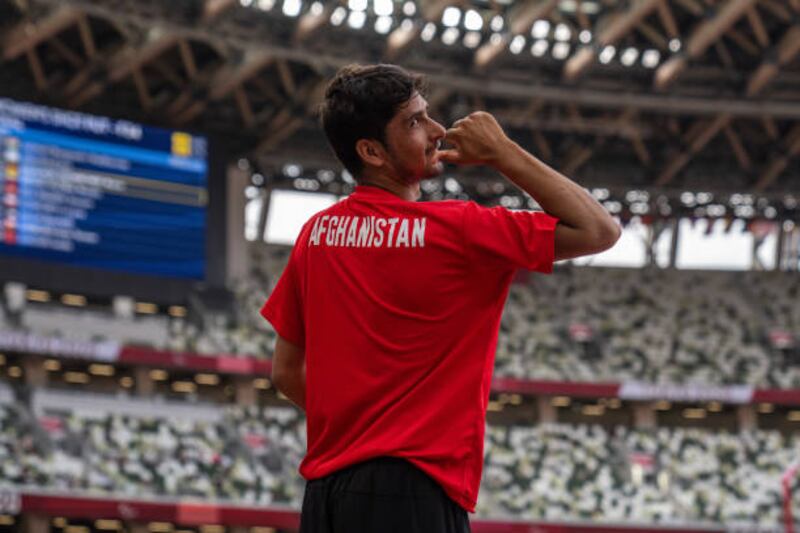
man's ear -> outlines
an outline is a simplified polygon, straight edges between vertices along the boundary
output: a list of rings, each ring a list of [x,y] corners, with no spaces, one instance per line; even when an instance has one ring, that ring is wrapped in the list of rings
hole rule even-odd
[[[366,166],[379,167],[383,166],[386,162],[386,153],[381,143],[373,139],[359,139],[356,143],[356,151]]]

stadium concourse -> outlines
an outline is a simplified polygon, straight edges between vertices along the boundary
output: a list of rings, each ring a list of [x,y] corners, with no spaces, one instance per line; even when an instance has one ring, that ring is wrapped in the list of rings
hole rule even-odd
[[[472,529],[477,533],[794,532],[800,524],[800,168],[800,2],[769,0],[336,0],[0,0],[0,532],[280,533],[297,531],[304,482],[296,471],[306,447],[304,414],[273,388],[269,375],[276,334],[258,313],[283,270],[300,223],[354,190],[355,179],[335,163],[314,115],[327,80],[343,64],[391,61],[429,77],[430,114],[447,125],[477,108],[491,112],[515,141],[583,186],[622,224],[618,246],[596,257],[559,263],[551,276],[518,273],[503,312],[488,408],[482,486]],[[513,209],[539,209],[534,200],[486,169],[449,168],[443,177],[422,183],[422,200],[466,200]]]

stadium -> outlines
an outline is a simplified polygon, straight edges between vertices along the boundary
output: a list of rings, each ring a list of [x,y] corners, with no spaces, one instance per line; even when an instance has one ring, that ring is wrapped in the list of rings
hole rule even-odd
[[[623,227],[618,244],[603,253],[557,263],[552,275],[517,271],[503,311],[487,408],[480,493],[470,526],[475,533],[795,532],[800,523],[800,7],[796,0],[0,0],[0,434],[0,532],[285,533],[298,531],[305,482],[297,470],[306,450],[305,414],[277,390],[270,377],[277,333],[259,313],[286,266],[301,227],[311,216],[352,193],[357,183],[329,149],[317,112],[329,80],[343,65],[388,62],[427,76],[429,115],[446,126],[478,109],[491,113],[515,142],[586,189]],[[538,202],[490,168],[449,166],[441,177],[422,182],[422,201],[464,200],[516,210],[541,210]]]

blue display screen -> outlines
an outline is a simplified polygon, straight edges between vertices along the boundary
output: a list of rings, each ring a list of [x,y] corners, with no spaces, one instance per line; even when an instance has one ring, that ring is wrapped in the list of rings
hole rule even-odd
[[[0,223],[0,255],[59,262],[71,265],[157,276],[204,279],[206,266],[207,170],[207,141],[204,137],[117,120],[0,98]]]

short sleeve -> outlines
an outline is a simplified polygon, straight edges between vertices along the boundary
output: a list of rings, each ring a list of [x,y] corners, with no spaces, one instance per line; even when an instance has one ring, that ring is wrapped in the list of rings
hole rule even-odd
[[[262,308],[261,315],[270,323],[281,337],[302,348],[305,343],[305,330],[303,316],[302,295],[297,254],[295,248],[278,282]]]
[[[465,248],[468,258],[478,267],[484,266],[488,268],[521,268],[544,273],[552,272],[555,255],[555,229],[559,219],[545,213],[526,211],[512,211],[503,207],[486,208],[469,201],[465,206],[464,221]]]

